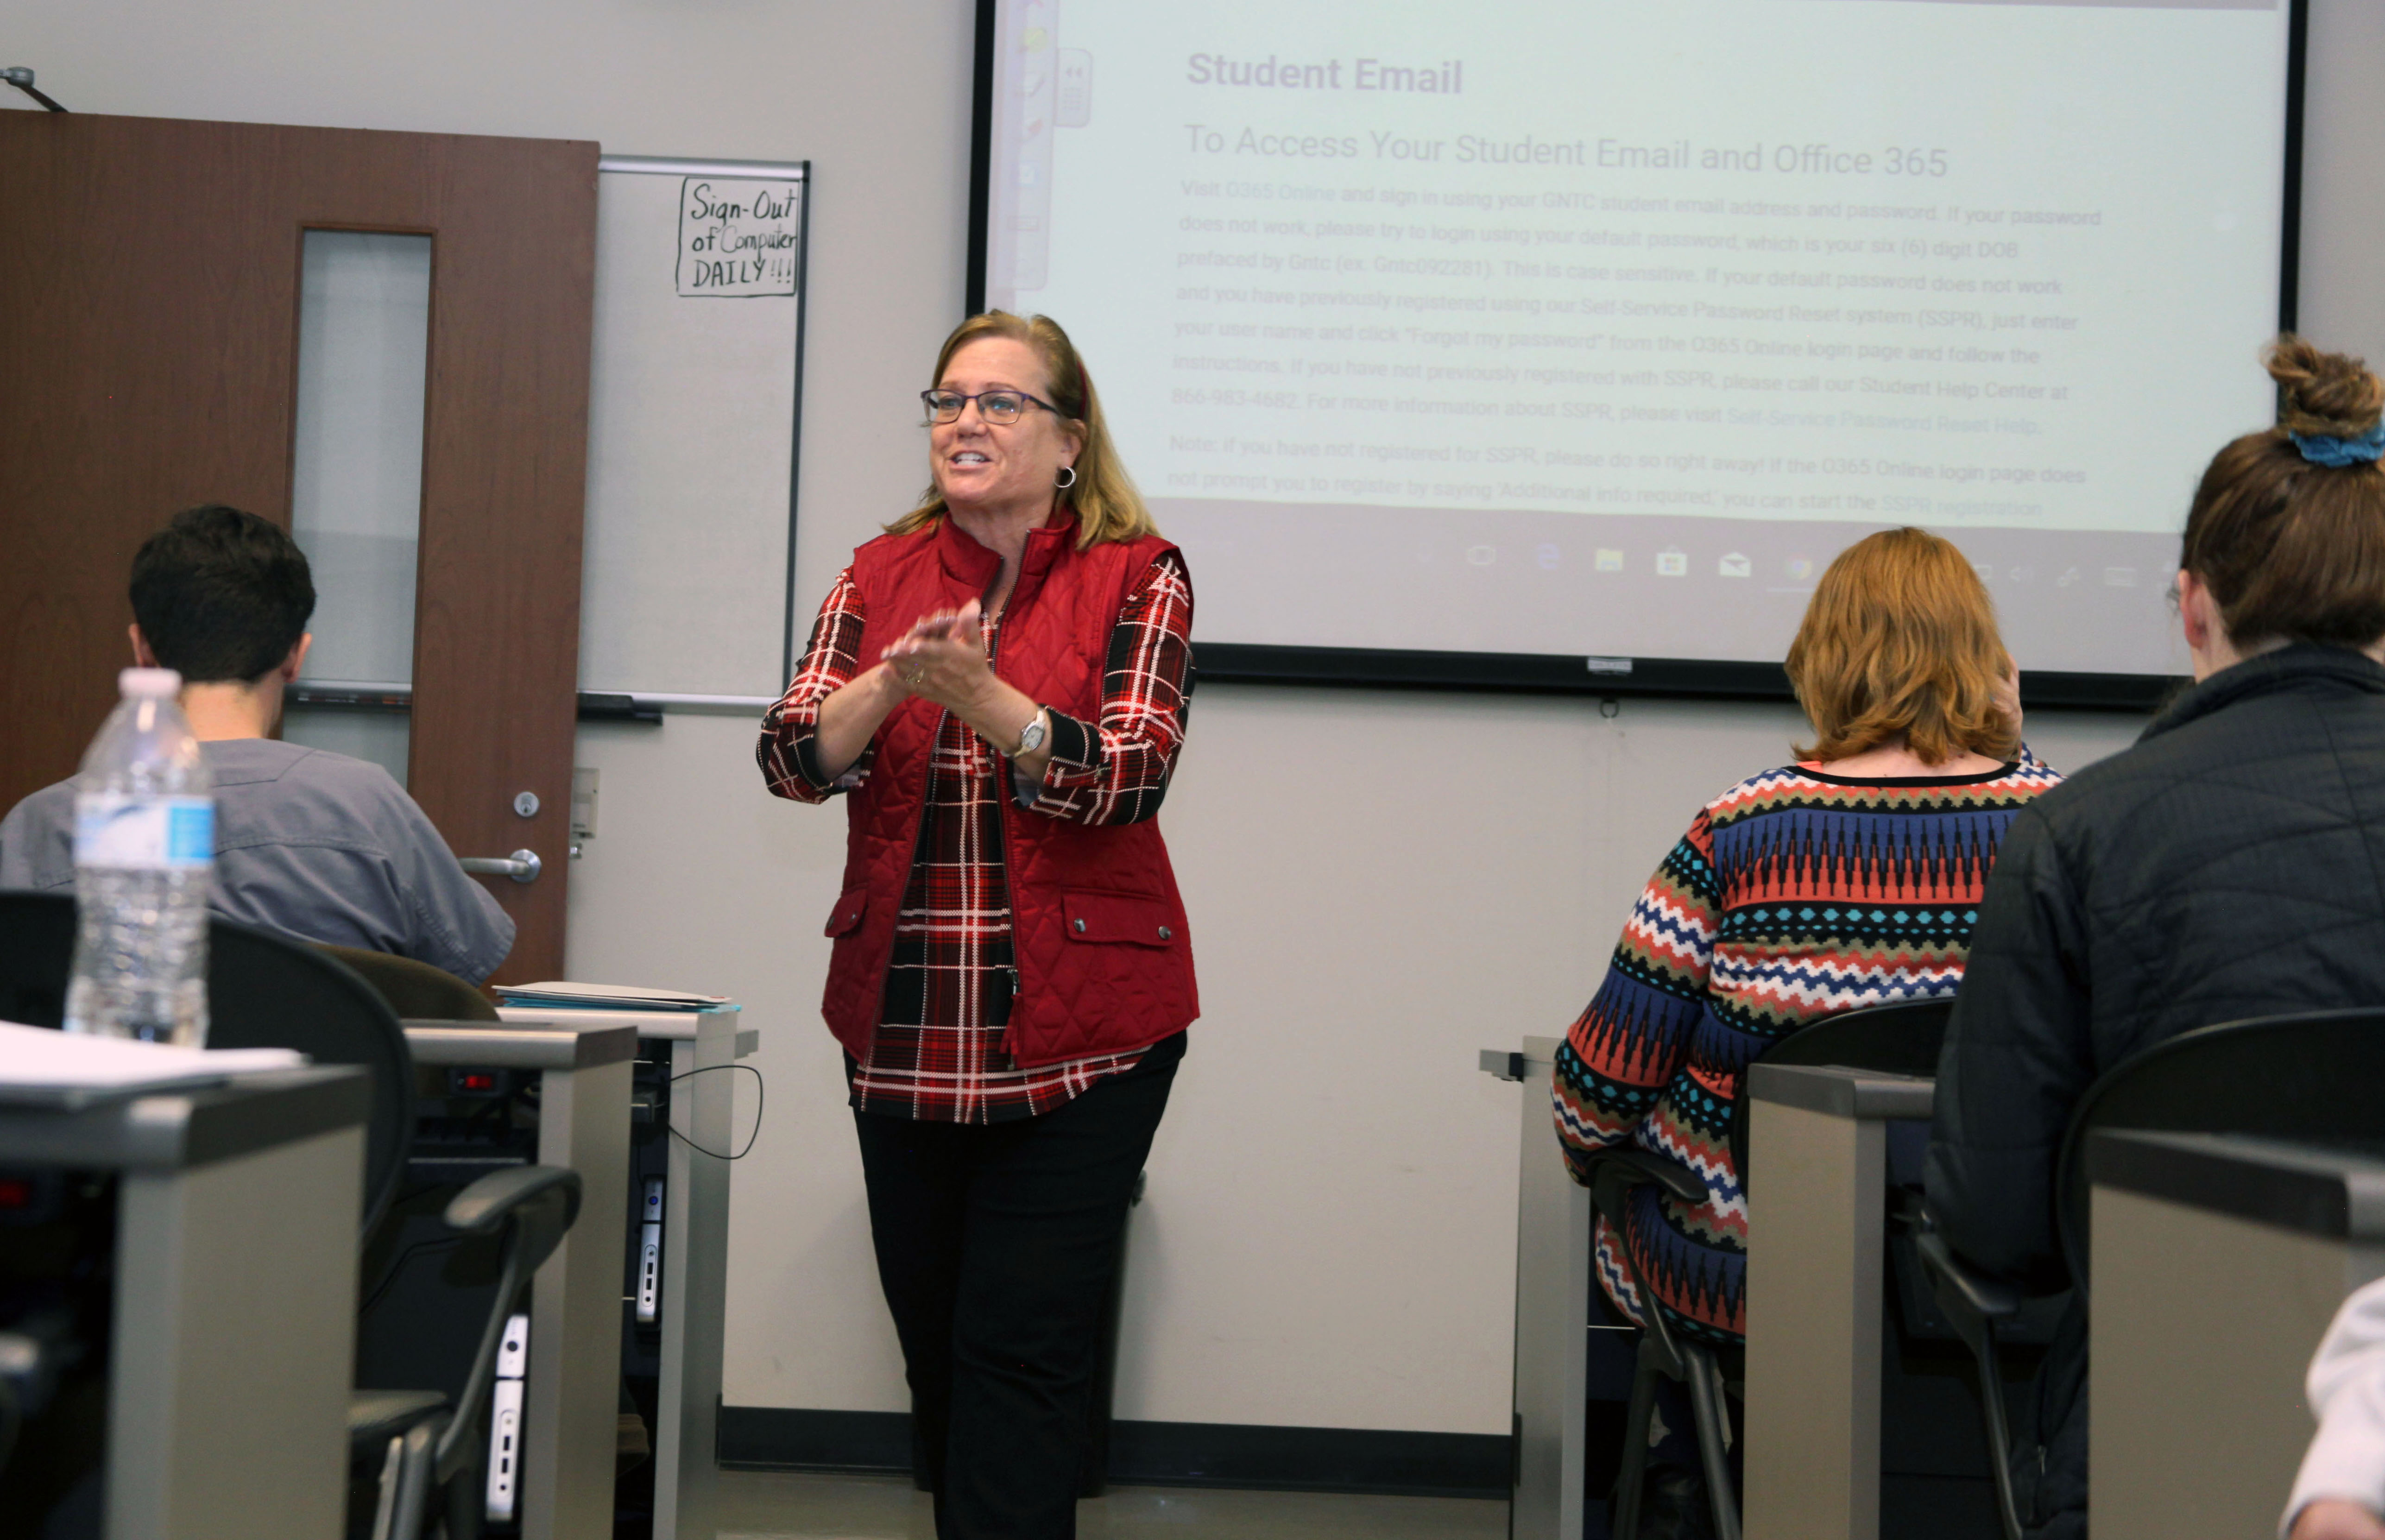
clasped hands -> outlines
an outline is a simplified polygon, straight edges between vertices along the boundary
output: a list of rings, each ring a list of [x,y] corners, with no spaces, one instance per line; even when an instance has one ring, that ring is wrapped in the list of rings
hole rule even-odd
[[[999,752],[1010,756],[1017,770],[1030,778],[1042,775],[1052,752],[1048,743],[1029,750],[1021,743],[1025,726],[1040,715],[1036,702],[995,676],[983,642],[982,605],[973,598],[955,611],[937,611],[918,620],[908,633],[881,652],[880,663],[894,691],[933,702],[967,723]]]
[[[904,694],[924,698],[967,718],[995,682],[984,646],[981,604],[973,597],[956,610],[935,612],[918,619],[909,632],[883,650],[880,658]]]

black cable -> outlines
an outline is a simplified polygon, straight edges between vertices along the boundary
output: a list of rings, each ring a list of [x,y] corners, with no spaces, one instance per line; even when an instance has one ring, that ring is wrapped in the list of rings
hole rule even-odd
[[[757,1068],[744,1064],[706,1066],[670,1078],[670,1084],[700,1074],[723,1070],[742,1070],[754,1074],[756,1082],[756,1112],[755,1124],[744,1148],[732,1155],[724,1155],[706,1148],[666,1121],[669,1133],[692,1148],[717,1158],[732,1161],[743,1158],[750,1152],[758,1137],[766,1098],[766,1083]]]
[[[417,1254],[427,1250],[451,1247],[459,1244],[465,1237],[459,1234],[429,1237],[404,1247],[388,1266],[379,1283],[363,1300],[357,1312],[360,1316],[369,1311],[394,1283],[406,1266]]]

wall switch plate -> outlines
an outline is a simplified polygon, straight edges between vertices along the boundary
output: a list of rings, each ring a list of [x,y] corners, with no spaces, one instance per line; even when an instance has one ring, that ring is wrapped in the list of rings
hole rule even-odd
[[[595,833],[598,793],[598,770],[592,767],[575,767],[572,773],[570,810],[571,837],[576,840],[592,839]]]

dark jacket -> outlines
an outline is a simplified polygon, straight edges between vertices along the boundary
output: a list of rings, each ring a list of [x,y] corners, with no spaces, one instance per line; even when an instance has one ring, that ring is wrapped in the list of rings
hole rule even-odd
[[[2385,1003],[2385,668],[2352,651],[2298,645],[2215,673],[2162,713],[2129,751],[2087,768],[2024,809],[2013,824],[1987,888],[1967,970],[1942,1051],[1927,1180],[1929,1202],[1954,1249],[1992,1273],[2050,1289],[2065,1282],[2054,1222],[2055,1165],[2072,1108],[2096,1076],[2147,1046],[2200,1026],[2283,1011]],[[2083,1363],[2050,1363],[2041,1436],[2049,1446],[2043,1496],[2058,1509],[2084,1503]]]

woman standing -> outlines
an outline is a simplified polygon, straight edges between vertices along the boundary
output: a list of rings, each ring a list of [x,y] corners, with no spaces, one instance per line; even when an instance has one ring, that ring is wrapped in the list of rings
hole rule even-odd
[[[991,311],[964,322],[943,344],[927,401],[932,485],[920,505],[858,550],[824,604],[793,684],[765,717],[758,757],[772,793],[810,803],[845,795],[850,826],[844,887],[826,929],[835,940],[822,1009],[845,1052],[880,1274],[905,1356],[918,1457],[935,1492],[939,1536],[1073,1536],[1089,1377],[1130,1196],[1162,1113],[1197,1003],[1186,919],[1155,818],[1185,733],[1192,594],[1181,555],[1161,538],[1112,447],[1084,365],[1055,322]]]

